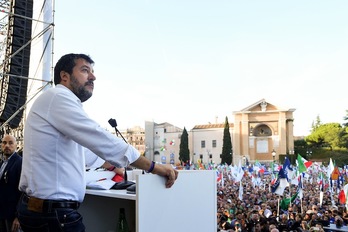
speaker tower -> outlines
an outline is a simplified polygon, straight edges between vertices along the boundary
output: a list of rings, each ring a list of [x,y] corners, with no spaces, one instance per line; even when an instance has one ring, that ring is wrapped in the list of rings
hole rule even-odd
[[[6,45],[6,50],[3,77],[1,85],[1,104],[3,105],[0,112],[0,123],[2,123],[13,117],[9,122],[9,126],[12,128],[17,128],[22,120],[23,112],[21,108],[26,103],[29,70],[30,58],[30,43],[32,30],[33,0],[13,0],[11,8],[11,13],[9,17],[8,28],[8,33]]]

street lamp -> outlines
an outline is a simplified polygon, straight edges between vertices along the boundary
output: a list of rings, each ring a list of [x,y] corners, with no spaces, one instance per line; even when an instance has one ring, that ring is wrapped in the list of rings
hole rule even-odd
[[[312,153],[312,151],[310,149],[306,151],[306,155],[308,159],[311,157]]]
[[[243,163],[245,167],[246,165],[246,158],[244,154],[243,156]]]
[[[276,152],[273,148],[272,153],[273,161],[275,161]]]

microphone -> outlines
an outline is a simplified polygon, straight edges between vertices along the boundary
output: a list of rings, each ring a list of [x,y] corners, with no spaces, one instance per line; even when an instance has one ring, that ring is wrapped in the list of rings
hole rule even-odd
[[[136,184],[135,183],[131,181],[128,181],[127,168],[125,168],[124,179],[122,182],[116,182],[114,186],[110,188],[115,189],[125,189],[132,185]],[[111,118],[108,121],[111,126],[115,128],[116,136],[120,135],[125,142],[128,143],[122,135],[117,128],[117,123],[115,119]]]
[[[111,126],[115,128],[116,136],[120,135],[125,142],[128,143],[122,135],[117,128],[117,123],[115,119],[111,118],[108,120],[108,121]]]

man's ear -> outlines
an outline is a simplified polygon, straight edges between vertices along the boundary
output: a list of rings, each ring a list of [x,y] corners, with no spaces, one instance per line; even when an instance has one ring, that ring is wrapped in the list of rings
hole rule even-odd
[[[61,81],[66,83],[70,78],[70,74],[65,71],[61,71],[60,73]]]

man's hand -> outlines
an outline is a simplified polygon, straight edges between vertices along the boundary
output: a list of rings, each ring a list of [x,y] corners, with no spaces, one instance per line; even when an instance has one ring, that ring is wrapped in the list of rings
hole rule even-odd
[[[156,163],[153,171],[151,172],[154,174],[155,174],[166,177],[167,179],[166,184],[165,184],[167,188],[168,188],[172,187],[176,180],[178,176],[178,171],[171,166],[172,165],[166,164],[158,164]]]
[[[12,224],[12,225],[11,231],[18,231],[20,228],[20,224],[18,218],[15,218]]]
[[[165,186],[168,188],[172,187],[176,180],[178,176],[178,171],[174,169],[171,165],[167,164],[159,164],[155,163],[154,167],[151,173],[166,177],[166,182]],[[131,164],[134,167],[147,171],[151,168],[152,163],[153,162],[143,156],[140,156],[136,161]]]

